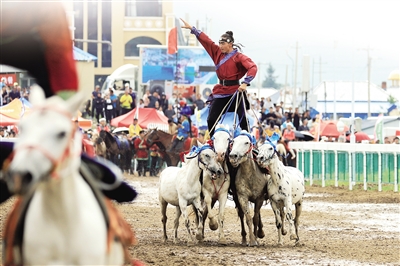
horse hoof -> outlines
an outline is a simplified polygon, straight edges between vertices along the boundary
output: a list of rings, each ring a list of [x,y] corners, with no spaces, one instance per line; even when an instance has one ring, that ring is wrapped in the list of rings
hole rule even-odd
[[[282,235],[286,235],[287,234],[287,230],[283,230],[281,231]]]
[[[202,241],[203,239],[203,235],[201,233],[197,233],[196,235],[196,239],[199,241]]]
[[[191,247],[196,245],[196,243],[189,241],[187,244],[188,247]]]
[[[294,245],[294,247],[297,247],[302,246],[302,245],[299,240],[297,240]]]
[[[290,240],[298,240],[297,236],[295,234],[291,234],[290,236]]]
[[[255,242],[250,242],[249,245],[249,247],[253,247],[258,246],[258,245],[257,241],[253,241]]]
[[[283,245],[282,241],[281,243],[279,243],[278,242],[277,247],[282,247]]]
[[[218,229],[219,225],[218,227],[218,221],[217,223],[216,219],[210,219],[209,224],[209,226],[210,230],[214,231]]]
[[[225,238],[221,238],[220,240],[219,238],[219,244],[222,245],[226,246],[227,244],[227,242]]]
[[[257,236],[259,238],[264,238],[265,236],[265,234],[263,230],[259,230],[261,231],[258,231]]]

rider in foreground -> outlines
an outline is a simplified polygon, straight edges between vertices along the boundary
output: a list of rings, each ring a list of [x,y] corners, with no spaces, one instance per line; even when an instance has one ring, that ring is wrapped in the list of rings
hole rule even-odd
[[[235,112],[236,103],[235,105],[236,98],[232,98],[237,91],[243,95],[245,107],[242,99],[237,106],[237,113],[239,116],[240,125],[241,129],[250,132],[248,122],[245,116],[245,110],[251,108],[245,93],[247,87],[254,78],[257,72],[257,65],[248,57],[241,53],[241,44],[234,44],[233,31],[228,31],[221,36],[218,45],[213,42],[205,33],[192,26],[187,22],[181,19],[184,24],[181,28],[190,29],[192,34],[196,36],[198,40],[210,56],[216,67],[216,72],[220,83],[215,85],[207,101],[210,102],[210,109],[207,121],[211,138],[214,133],[214,126],[220,119],[222,112]],[[223,109],[230,104],[231,99],[233,102],[227,111]],[[239,81],[246,75],[243,81]]]

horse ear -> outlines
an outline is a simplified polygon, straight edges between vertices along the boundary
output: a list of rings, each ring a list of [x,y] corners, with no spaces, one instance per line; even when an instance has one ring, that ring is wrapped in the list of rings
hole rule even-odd
[[[71,114],[75,115],[85,101],[86,100],[89,98],[86,92],[84,91],[80,91],[67,100],[68,109],[71,113]]]
[[[198,139],[197,141],[197,145],[200,149],[203,145],[201,142],[200,143]]]
[[[41,87],[37,85],[33,85],[31,88],[31,91],[29,97],[29,101],[33,106],[42,104],[45,100],[45,96],[44,91]]]

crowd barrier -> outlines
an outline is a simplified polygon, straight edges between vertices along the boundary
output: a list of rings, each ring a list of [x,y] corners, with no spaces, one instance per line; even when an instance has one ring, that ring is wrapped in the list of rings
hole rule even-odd
[[[311,186],[315,180],[320,181],[324,188],[327,181],[334,181],[336,188],[340,182],[348,183],[349,190],[352,190],[354,185],[362,182],[364,191],[368,189],[368,184],[378,184],[378,191],[382,191],[382,184],[389,184],[394,186],[394,191],[398,193],[398,188],[400,172],[399,161],[400,163],[400,145],[392,144],[361,144],[318,142],[290,142],[290,148],[297,150],[297,168],[303,172],[306,179],[308,179]]]

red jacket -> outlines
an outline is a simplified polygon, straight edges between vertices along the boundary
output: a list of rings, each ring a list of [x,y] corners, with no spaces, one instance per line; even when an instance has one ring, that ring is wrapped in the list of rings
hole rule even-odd
[[[216,71],[217,76],[221,80],[239,80],[243,78],[247,74],[247,80],[245,79],[246,82],[253,80],[257,72],[257,66],[250,58],[243,54],[238,52],[220,66]],[[227,54],[222,53],[218,45],[213,42],[203,31],[198,38],[199,41],[210,56],[216,66],[225,56]],[[220,84],[216,84],[213,89],[213,94],[233,94],[238,90],[239,85],[231,86],[224,86]]]
[[[91,157],[94,157],[95,155],[95,150],[93,144],[90,140],[84,138],[83,140],[82,138],[83,152],[85,153]]]
[[[142,140],[139,136],[138,138],[136,138],[134,142],[134,146],[136,151],[136,158],[139,159],[147,159],[148,157],[148,148],[149,148],[146,140]]]

